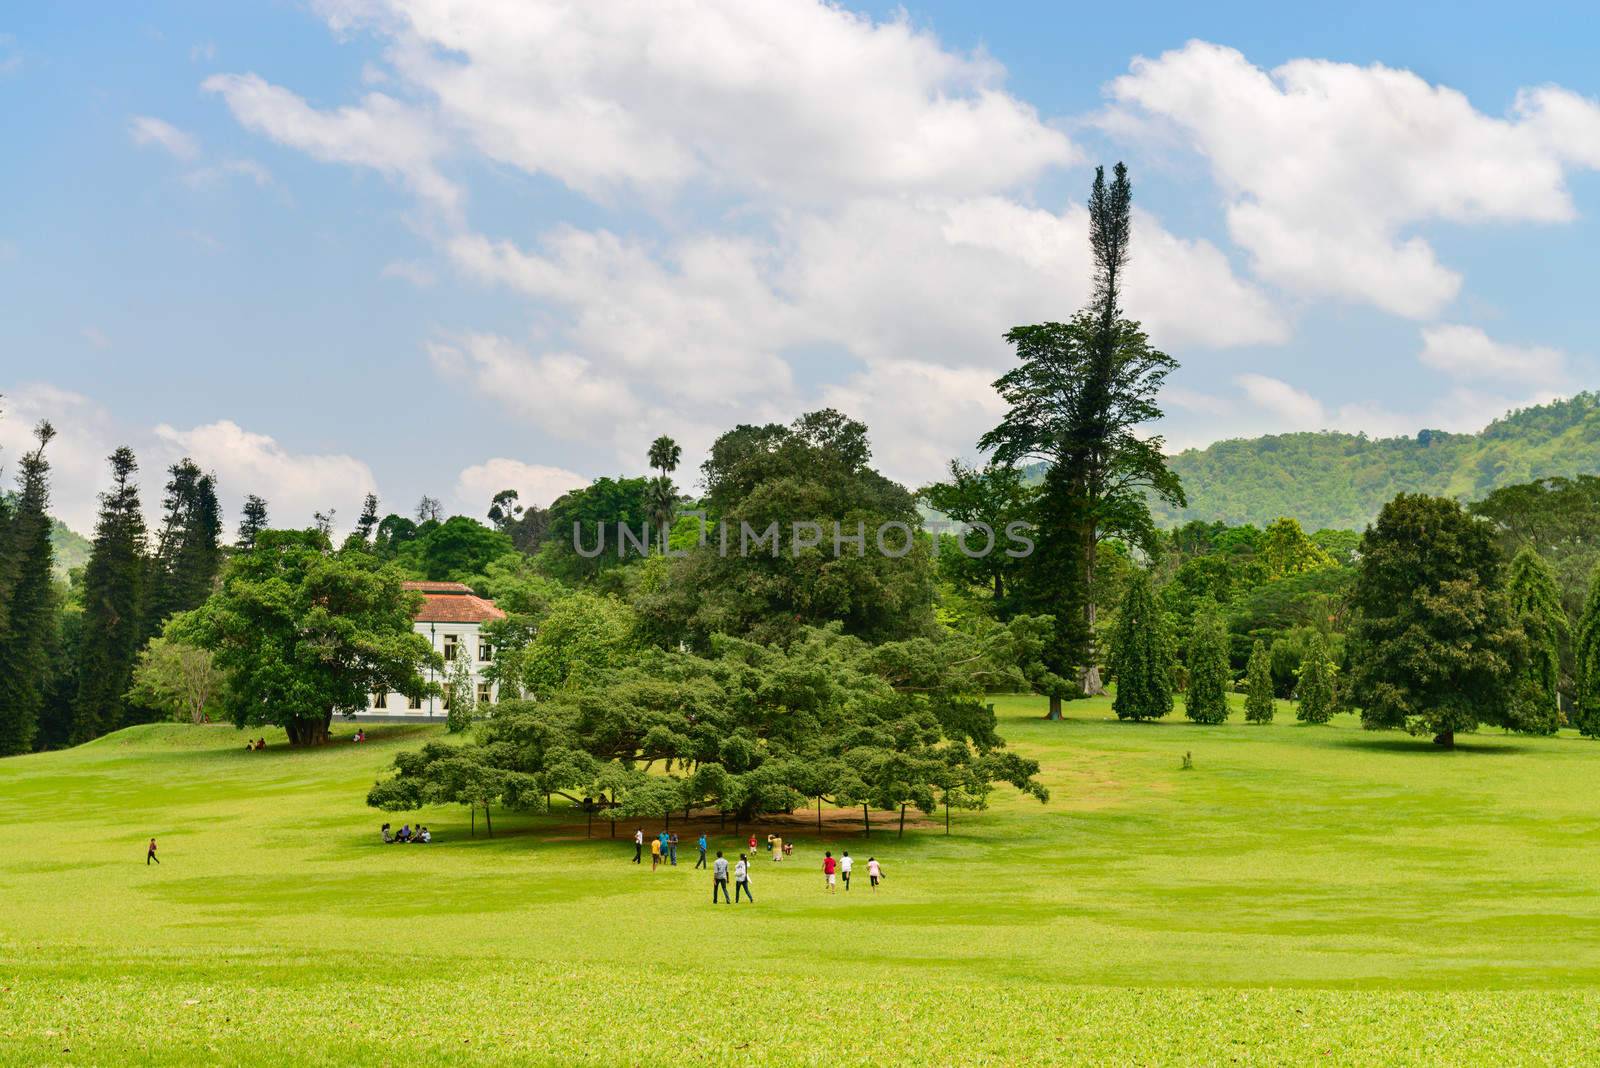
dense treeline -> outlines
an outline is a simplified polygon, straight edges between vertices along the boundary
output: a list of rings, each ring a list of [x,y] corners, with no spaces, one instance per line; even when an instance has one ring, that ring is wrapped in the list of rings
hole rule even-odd
[[[985,695],[1019,688],[1046,696],[1053,719],[1065,701],[1114,689],[1113,714],[1137,722],[1183,712],[1202,725],[1229,720],[1240,692],[1247,722],[1270,722],[1284,699],[1307,724],[1355,711],[1369,728],[1401,728],[1445,743],[1484,724],[1544,734],[1566,725],[1600,734],[1600,479],[1577,474],[1506,486],[1510,455],[1531,441],[1551,463],[1571,459],[1596,397],[1514,413],[1478,436],[1424,434],[1382,479],[1316,458],[1314,434],[1277,439],[1282,467],[1251,473],[1252,493],[1278,494],[1259,522],[1159,522],[1211,485],[1149,432],[1172,361],[1119,307],[1131,247],[1131,183],[1120,165],[1090,191],[1090,234],[1096,281],[1091,303],[1070,318],[1007,331],[1018,364],[995,383],[1006,413],[980,441],[984,464],[950,463],[946,479],[911,492],[874,469],[868,427],[831,408],[786,423],[735,426],[713,442],[691,494],[674,482],[682,450],[665,436],[640,449],[646,473],[598,479],[540,509],[501,490],[480,519],[450,514],[427,495],[405,514],[385,513],[372,493],[358,503],[350,532],[336,543],[332,506],[303,531],[273,528],[267,500],[248,495],[228,546],[214,478],[187,458],[171,466],[148,530],[132,451],[115,451],[87,558],[63,574],[48,508],[50,424],[41,424],[0,506],[0,752],[68,744],[161,716],[282,727],[297,746],[326,741],[335,716],[364,710],[371,692],[452,695],[450,727],[473,738],[405,755],[371,796],[383,808],[449,800],[474,806],[537,807],[560,793],[612,816],[710,806],[734,819],[814,801],[873,807],[978,807],[999,781],[1042,797],[1030,763],[1005,752]],[[445,666],[412,628],[407,579],[463,581],[507,612],[485,629],[500,706],[476,708],[469,672]],[[1469,486],[1494,486],[1468,509],[1457,503],[1461,457],[1490,444],[1504,453]],[[1389,493],[1386,487],[1424,472],[1443,480],[1436,494]],[[1354,501],[1375,518],[1361,531],[1324,522]],[[1315,509],[1281,507],[1310,486],[1321,497]],[[1294,482],[1301,461],[1321,465],[1313,481]],[[955,524],[924,529],[925,509]]]
[[[1281,515],[1296,516],[1308,531],[1326,528],[1361,529],[1374,520],[1383,505],[1402,491],[1450,497],[1464,502],[1484,498],[1497,489],[1542,479],[1600,472],[1600,395],[1581,393],[1571,398],[1511,412],[1476,435],[1423,430],[1413,436],[1376,439],[1342,432],[1305,432],[1221,441],[1201,449],[1188,449],[1170,458],[1171,470],[1182,480],[1188,504],[1180,509],[1155,500],[1151,506],[1158,522],[1170,525],[1195,519],[1262,526]]]

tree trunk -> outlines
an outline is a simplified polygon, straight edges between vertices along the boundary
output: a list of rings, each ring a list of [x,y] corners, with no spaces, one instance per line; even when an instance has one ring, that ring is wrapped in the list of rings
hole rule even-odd
[[[1434,744],[1446,748],[1453,748],[1455,744],[1454,733],[1453,729],[1446,729],[1435,736],[1433,740]]]
[[[488,836],[492,838],[493,834],[492,829],[492,819],[489,806],[486,802],[483,806],[485,810],[486,825]]]
[[[1046,718],[1049,720],[1062,720],[1062,698],[1057,694],[1052,694],[1049,698],[1049,706]]]
[[[284,727],[291,746],[295,747],[324,744],[329,741],[332,715],[331,711],[318,718],[292,717]]]
[[[897,837],[903,838],[906,809],[906,804],[902,803],[900,807],[899,829],[898,827]]]
[[[865,837],[870,838],[870,813],[868,805],[864,804],[863,806],[865,833]]]
[[[475,838],[475,829],[476,803],[474,803],[469,806],[471,815],[470,814],[471,824],[471,835]]]
[[[947,798],[945,801],[946,827],[946,835],[949,836],[950,832],[950,806]]]
[[[820,794],[817,800],[817,828],[820,836],[823,830],[822,823],[822,799]]]

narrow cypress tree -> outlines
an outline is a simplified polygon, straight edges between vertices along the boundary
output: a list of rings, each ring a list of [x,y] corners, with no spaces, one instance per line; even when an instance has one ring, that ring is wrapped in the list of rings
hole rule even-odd
[[[1296,693],[1299,700],[1296,716],[1303,722],[1318,724],[1327,723],[1336,710],[1335,666],[1329,658],[1325,641],[1320,632],[1313,632],[1308,642],[1305,656],[1301,665]]]
[[[1600,737],[1600,565],[1591,576],[1588,592],[1578,627],[1575,648],[1576,674],[1578,683],[1573,722],[1580,732],[1591,737]]]
[[[1526,658],[1518,667],[1518,676],[1513,688],[1513,706],[1510,719],[1512,728],[1528,733],[1553,734],[1559,726],[1559,693],[1561,650],[1570,637],[1570,625],[1560,601],[1560,594],[1552,569],[1533,548],[1523,548],[1513,559],[1508,572],[1507,589],[1512,608],[1527,640]]]
[[[205,474],[188,457],[170,467],[162,525],[150,563],[146,589],[145,640],[159,634],[165,622],[177,613],[198,607],[210,593],[221,562],[221,520],[214,476]]]
[[[22,457],[18,478],[20,487],[5,529],[0,532],[11,585],[4,592],[9,626],[0,635],[0,756],[27,752],[33,744],[51,677],[49,651],[55,643],[56,609],[52,580],[51,520],[48,514],[49,468],[43,452],[56,433],[48,421],[40,421],[35,430],[36,447]]]
[[[1172,645],[1166,618],[1156,600],[1148,574],[1136,570],[1127,584],[1112,637],[1110,663],[1117,684],[1112,708],[1120,720],[1142,720],[1160,718],[1171,713],[1173,702],[1172,670],[1173,666]]]
[[[236,537],[235,548],[240,551],[248,551],[254,548],[257,536],[268,527],[267,502],[259,496],[252,494],[246,497]]]
[[[1187,653],[1188,685],[1185,701],[1185,714],[1189,719],[1201,724],[1216,724],[1224,722],[1228,717],[1227,692],[1232,678],[1228,656],[1229,644],[1226,626],[1216,604],[1208,600],[1196,612]]]
[[[1258,639],[1254,642],[1247,666],[1247,693],[1245,703],[1245,718],[1248,722],[1269,723],[1274,719],[1275,709],[1270,656],[1263,641]]]
[[[82,743],[123,725],[125,700],[142,635],[140,612],[145,563],[145,528],[136,484],[132,480],[138,464],[131,450],[122,446],[110,456],[113,480],[111,489],[103,493],[93,549],[84,573],[84,609],[79,639],[78,686],[73,709],[72,742]]]

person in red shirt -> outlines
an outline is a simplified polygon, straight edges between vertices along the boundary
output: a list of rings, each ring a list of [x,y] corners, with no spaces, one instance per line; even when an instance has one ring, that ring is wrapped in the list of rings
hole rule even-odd
[[[830,851],[825,853],[823,868],[825,876],[825,883],[827,891],[831,894],[835,891],[835,875],[837,864]]]

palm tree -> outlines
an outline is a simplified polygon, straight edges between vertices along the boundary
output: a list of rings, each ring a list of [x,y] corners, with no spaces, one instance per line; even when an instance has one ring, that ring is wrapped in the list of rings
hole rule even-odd
[[[682,449],[670,436],[663,435],[651,442],[647,459],[651,467],[661,472],[663,478],[671,474],[681,462]]]
[[[662,544],[661,549],[665,550],[665,539],[675,514],[678,498],[677,490],[669,476],[664,474],[651,480],[646,489],[646,506],[655,530],[661,532]]]

